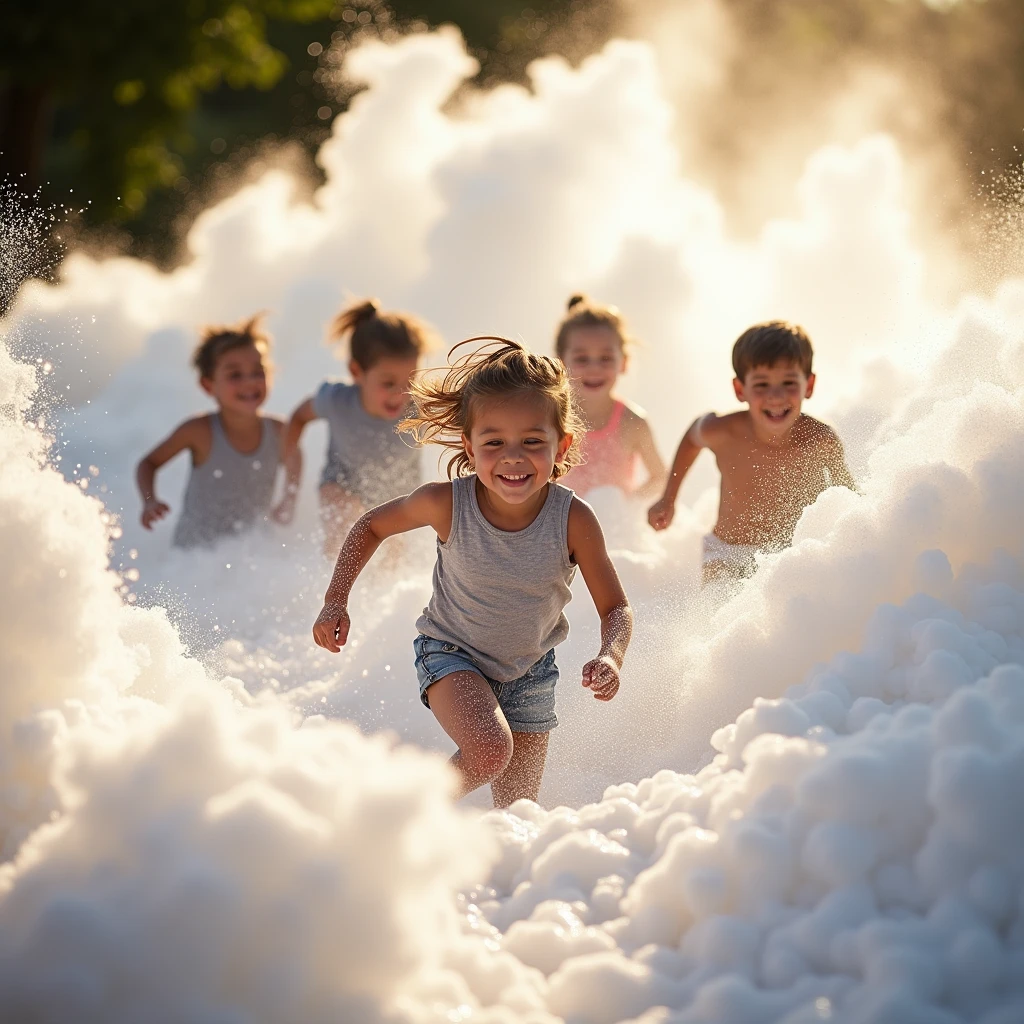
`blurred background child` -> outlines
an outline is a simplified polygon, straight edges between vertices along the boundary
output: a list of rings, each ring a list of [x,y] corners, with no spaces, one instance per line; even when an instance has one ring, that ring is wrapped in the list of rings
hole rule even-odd
[[[432,334],[427,326],[408,314],[381,311],[376,300],[369,299],[347,307],[332,323],[331,340],[338,343],[348,342],[351,383],[326,381],[295,409],[285,430],[281,457],[290,465],[302,467],[298,444],[305,426],[314,419],[327,419],[329,428],[328,448],[320,480],[319,494],[325,553],[335,556],[350,525],[365,511],[392,498],[412,491],[421,483],[420,450],[396,432],[397,423],[408,410],[410,382],[421,355],[431,346]],[[294,482],[275,513],[285,522],[292,518],[300,468],[296,469]]]
[[[631,344],[622,318],[616,308],[594,303],[584,295],[571,296],[556,338],[556,352],[571,376],[575,399],[587,427],[582,443],[582,463],[571,470],[563,483],[582,495],[598,487],[613,486],[628,494],[649,499],[660,492],[665,480],[665,465],[657,449],[650,426],[643,412],[614,394],[616,383],[627,367]]]
[[[737,399],[749,408],[720,416],[711,412],[695,420],[681,440],[662,498],[649,509],[649,521],[654,530],[664,530],[672,523],[676,498],[683,479],[703,447],[713,451],[721,474],[721,495],[717,524],[703,542],[703,581],[746,577],[756,570],[756,552],[778,550],[790,544],[800,515],[829,485],[855,488],[839,438],[831,427],[802,412],[802,402],[812,396],[816,378],[812,371],[813,348],[803,328],[780,320],[754,325],[741,335],[733,347],[734,389]]]
[[[172,542],[182,549],[212,544],[220,537],[241,532],[268,518],[279,464],[280,440],[283,422],[278,418],[261,414],[260,409],[268,397],[270,339],[257,316],[234,327],[207,327],[193,357],[201,388],[217,403],[217,412],[188,419],[138,463],[135,476],[143,502],[141,521],[146,530],[170,513],[170,507],[156,496],[155,477],[160,467],[186,448],[191,453],[192,468]]]

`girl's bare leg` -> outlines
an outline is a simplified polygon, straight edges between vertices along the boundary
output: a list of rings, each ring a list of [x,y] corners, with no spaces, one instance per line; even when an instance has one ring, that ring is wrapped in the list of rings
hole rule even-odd
[[[495,807],[507,807],[519,799],[537,801],[546,759],[550,732],[536,733],[512,732],[513,750],[511,759],[503,773],[490,783]]]
[[[338,484],[326,483],[320,486],[319,492],[321,521],[324,532],[324,554],[332,559],[336,558],[347,534],[353,524],[365,510],[358,499]]]
[[[490,686],[480,674],[467,670],[449,674],[430,686],[427,692],[430,707],[438,721],[459,748],[449,761],[462,779],[457,799],[502,775],[513,756],[513,735]]]

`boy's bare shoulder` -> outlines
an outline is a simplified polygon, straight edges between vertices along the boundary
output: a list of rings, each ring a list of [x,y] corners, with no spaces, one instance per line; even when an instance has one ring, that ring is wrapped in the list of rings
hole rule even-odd
[[[841,442],[835,430],[826,423],[806,414],[801,414],[799,425],[800,431],[806,443],[815,448],[833,448],[837,446],[841,447]]]
[[[726,443],[733,440],[739,440],[750,435],[750,422],[749,415],[745,410],[720,415],[713,412],[709,412],[695,421],[693,428],[697,440],[708,447],[714,447],[716,443]]]

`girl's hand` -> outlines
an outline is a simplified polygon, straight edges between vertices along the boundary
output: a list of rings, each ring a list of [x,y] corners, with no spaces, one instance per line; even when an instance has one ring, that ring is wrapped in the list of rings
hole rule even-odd
[[[338,653],[347,641],[350,628],[350,618],[346,608],[333,604],[325,604],[313,627],[313,636],[317,645],[333,653]]]
[[[154,498],[145,502],[141,517],[141,524],[146,530],[151,530],[153,524],[166,516],[170,511],[169,506],[163,502]]]
[[[583,686],[594,691],[595,700],[610,701],[617,693],[620,683],[618,667],[610,656],[605,655],[592,660],[583,667],[582,676]]]
[[[649,508],[648,515],[648,520],[651,527],[657,531],[666,530],[673,520],[675,509],[673,500],[663,497]]]

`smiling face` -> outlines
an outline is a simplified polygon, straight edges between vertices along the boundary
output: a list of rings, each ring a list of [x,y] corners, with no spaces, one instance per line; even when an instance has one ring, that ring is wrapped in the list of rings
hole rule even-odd
[[[621,340],[616,332],[607,325],[573,326],[567,337],[562,358],[577,394],[584,398],[606,395],[610,392],[618,376],[624,371],[626,363]]]
[[[474,402],[468,434],[463,436],[465,448],[480,481],[491,493],[510,504],[522,504],[538,494],[551,479],[555,464],[564,456],[572,441],[572,434],[560,436],[551,402],[543,397],[527,394],[514,394],[506,397],[480,398]]]
[[[379,419],[394,420],[400,418],[408,406],[410,382],[417,368],[418,359],[414,356],[408,357],[383,357],[366,370],[353,360],[348,366],[356,384],[359,388],[363,407],[368,414]]]
[[[217,359],[211,376],[201,378],[200,383],[204,390],[213,397],[222,411],[254,415],[265,401],[268,393],[268,373],[263,354],[254,344],[246,344],[231,348],[221,354]]]
[[[748,403],[757,436],[767,439],[778,438],[790,430],[799,418],[803,401],[811,397],[814,388],[815,378],[813,374],[809,376],[795,363],[779,363],[773,366],[758,366],[751,369],[742,380],[734,379],[734,389],[738,400]]]

